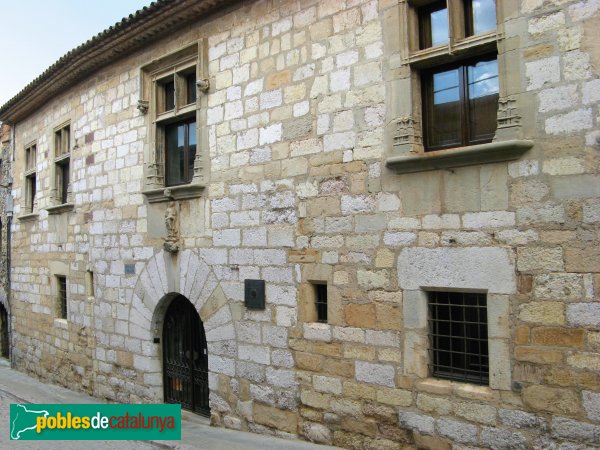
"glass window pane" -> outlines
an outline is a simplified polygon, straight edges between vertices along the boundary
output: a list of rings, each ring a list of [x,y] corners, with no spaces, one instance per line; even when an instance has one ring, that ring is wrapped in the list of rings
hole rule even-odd
[[[175,124],[166,127],[165,131],[166,139],[165,153],[166,165],[166,185],[174,185],[181,184],[185,181],[183,177],[183,156],[185,147],[184,136],[184,125]]]
[[[448,23],[448,10],[445,1],[440,1],[430,5],[419,9],[420,45],[422,49],[447,43],[449,38]]]
[[[436,73],[434,73],[428,81],[426,87],[425,106],[427,145],[428,149],[433,149],[447,146],[460,144],[461,140],[461,115],[460,92],[460,69],[454,69]]]
[[[431,13],[431,38],[432,46],[448,43],[448,12],[447,8],[445,8]]]
[[[496,0],[472,0],[471,2],[473,26],[473,33],[477,34],[491,31],[496,29]]]
[[[491,141],[494,135],[497,125],[497,112],[499,92],[498,67],[496,59],[491,61],[481,61],[473,65],[468,66],[467,70],[469,103],[469,125],[470,143],[474,143]]]
[[[188,124],[188,141],[189,145],[188,158],[188,177],[187,181],[190,182],[193,176],[194,161],[196,153],[196,142],[197,138],[196,127],[196,123],[195,121]]]

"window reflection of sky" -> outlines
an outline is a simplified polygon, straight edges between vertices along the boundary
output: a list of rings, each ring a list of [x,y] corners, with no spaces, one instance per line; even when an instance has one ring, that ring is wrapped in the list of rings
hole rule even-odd
[[[497,61],[486,61],[480,62],[473,66],[468,66],[468,73],[469,95],[471,99],[482,97],[489,95],[497,94],[499,91],[499,85]]]
[[[495,0],[472,0],[472,5],[474,28],[474,34],[478,34],[496,29],[496,4]]]
[[[445,8],[431,13],[431,35],[432,46],[443,44],[448,42],[448,12],[447,8]]]
[[[459,74],[458,69],[448,71],[439,73],[433,75],[434,104],[436,105],[451,102],[455,102],[459,100]]]

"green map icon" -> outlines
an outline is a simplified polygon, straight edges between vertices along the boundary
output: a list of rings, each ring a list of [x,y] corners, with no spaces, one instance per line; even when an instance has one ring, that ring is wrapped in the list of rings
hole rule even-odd
[[[28,409],[26,405],[18,404],[16,405],[10,405],[15,407],[13,411],[11,411],[11,416],[12,420],[10,425],[11,439],[16,440],[21,439],[21,434],[27,431],[36,429],[37,423],[37,417],[41,416],[46,417],[50,414],[45,410],[36,410]]]

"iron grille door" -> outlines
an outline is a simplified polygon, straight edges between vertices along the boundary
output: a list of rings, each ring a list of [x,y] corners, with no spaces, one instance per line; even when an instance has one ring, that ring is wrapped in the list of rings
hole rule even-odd
[[[205,415],[209,415],[210,411],[208,399],[208,364],[206,340],[203,325],[193,305],[184,296],[178,296],[171,304],[166,312],[163,334],[164,385],[165,403],[180,403],[183,408]]]

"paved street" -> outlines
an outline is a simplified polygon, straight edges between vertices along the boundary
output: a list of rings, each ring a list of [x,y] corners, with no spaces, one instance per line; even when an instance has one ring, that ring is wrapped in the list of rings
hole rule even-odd
[[[300,441],[291,441],[265,436],[213,427],[209,426],[208,421],[192,414],[184,413],[182,419],[182,441],[145,442],[139,441],[51,441],[44,442],[30,441],[10,441],[9,428],[9,404],[17,403],[101,403],[98,399],[60,387],[42,383],[35,379],[11,369],[5,360],[0,360],[0,426],[3,431],[0,435],[0,449],[44,449],[69,450],[81,449],[84,443],[86,450],[107,449],[117,449],[121,450],[136,449],[144,450],[165,448],[215,450],[272,450],[276,449],[307,450],[322,450],[333,449],[337,447],[322,446]]]

